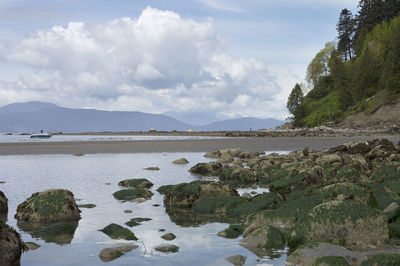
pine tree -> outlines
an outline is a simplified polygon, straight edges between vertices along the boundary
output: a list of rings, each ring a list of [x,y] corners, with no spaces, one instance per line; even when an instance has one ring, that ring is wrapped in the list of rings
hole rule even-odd
[[[304,95],[301,86],[297,82],[295,86],[292,90],[288,98],[287,107],[289,111],[293,116],[293,118],[295,125],[298,124],[298,121],[303,118],[304,113],[303,110],[302,105],[304,97]]]
[[[337,26],[338,36],[338,43],[337,47],[338,49],[342,54],[346,62],[347,61],[352,59],[352,41],[354,33],[354,31],[355,21],[351,12],[347,9],[343,9],[341,12]]]

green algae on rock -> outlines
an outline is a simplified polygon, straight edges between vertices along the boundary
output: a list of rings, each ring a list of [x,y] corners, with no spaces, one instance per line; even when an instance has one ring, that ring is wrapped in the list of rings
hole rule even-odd
[[[19,222],[49,222],[72,221],[77,221],[81,218],[79,209],[74,199],[74,195],[69,190],[56,189],[48,190],[32,194],[32,196],[22,203],[18,205],[15,217]]]
[[[81,208],[88,208],[89,209],[94,208],[97,206],[94,204],[79,204],[78,207]]]
[[[100,230],[102,232],[109,236],[110,238],[115,239],[136,240],[134,241],[138,240],[133,232],[128,229],[121,226],[113,223],[109,225]]]
[[[175,239],[177,237],[172,233],[168,233],[161,236],[161,238],[165,239],[163,240],[171,241]]]
[[[154,171],[158,171],[161,169],[158,167],[148,167],[143,169],[144,170]]]
[[[377,266],[396,265],[400,265],[400,254],[379,254],[372,256],[372,257],[365,260],[361,263],[361,266]]]
[[[141,223],[145,221],[149,221],[153,219],[149,218],[146,218],[136,217],[138,218],[133,218],[129,221],[124,224],[128,225],[130,227],[137,226],[141,224]]]
[[[167,253],[175,253],[179,251],[179,247],[175,245],[165,244],[161,244],[163,245],[160,245],[156,247],[155,246],[155,250],[160,252]]]
[[[149,180],[142,178],[140,179],[129,179],[123,180],[118,183],[119,186],[128,187],[139,188],[143,189],[145,188],[149,189],[154,185]]]
[[[376,246],[382,245],[388,242],[389,233],[385,215],[380,211],[350,200],[343,201],[334,201],[322,203],[314,208],[304,216],[297,221],[291,233],[290,237],[291,245],[295,245],[314,241],[320,241],[329,242],[342,245],[350,248],[367,249]]]
[[[114,193],[113,195],[115,199],[123,201],[127,201],[136,199],[140,198],[149,199],[152,197],[153,193],[149,190],[145,188],[129,188],[131,189],[126,189],[120,190]]]

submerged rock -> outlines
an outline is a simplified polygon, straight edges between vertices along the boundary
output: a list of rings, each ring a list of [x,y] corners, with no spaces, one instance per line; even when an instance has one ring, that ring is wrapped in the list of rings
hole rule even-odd
[[[143,189],[145,188],[149,189],[154,185],[149,180],[145,179],[141,178],[143,179],[129,179],[123,180],[118,183],[119,186],[128,187],[139,188]]]
[[[143,218],[137,217],[139,218],[133,218],[129,221],[124,224],[128,225],[130,227],[136,226],[141,224],[141,223],[145,221],[149,221],[153,219],[149,218]]]
[[[108,248],[105,248],[100,252],[99,257],[103,262],[109,262],[114,260],[118,258],[124,254],[129,252],[139,247],[138,245],[127,245],[123,246],[120,246]]]
[[[113,223],[107,226],[100,230],[102,232],[109,236],[110,238],[115,239],[136,240],[134,241],[138,240],[132,231],[119,225]]]
[[[180,159],[175,160],[171,163],[176,164],[187,164],[190,162],[188,160],[184,158],[180,158]]]
[[[179,251],[179,247],[175,245],[167,244],[163,244],[161,245],[160,245],[156,247],[155,248],[156,251],[167,253],[175,253]]]
[[[19,223],[46,222],[77,221],[81,218],[79,209],[74,199],[74,195],[69,190],[56,189],[48,190],[32,194],[32,196],[18,206],[15,216]]]
[[[173,233],[166,233],[168,234],[164,234],[164,235],[160,237],[163,238],[165,240],[170,241],[174,240],[176,237]]]
[[[236,266],[241,266],[245,264],[247,257],[240,255],[235,255],[233,256],[232,256],[225,258],[225,260]]]
[[[149,190],[145,188],[134,188],[130,189],[126,189],[120,190],[114,193],[113,195],[115,199],[125,201],[139,199],[137,198],[149,199],[152,197],[153,193]]]
[[[94,204],[79,204],[78,207],[81,208],[94,208],[97,206]]]
[[[148,168],[144,168],[144,170],[157,171],[161,170],[160,169],[159,167],[146,167]]]

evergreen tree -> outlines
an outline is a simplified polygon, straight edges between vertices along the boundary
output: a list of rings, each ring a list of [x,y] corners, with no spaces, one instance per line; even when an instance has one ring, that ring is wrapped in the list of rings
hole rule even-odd
[[[287,107],[289,111],[293,116],[294,124],[298,125],[299,120],[304,116],[302,105],[304,97],[304,95],[300,84],[296,83],[295,87],[292,90],[288,98]]]
[[[352,41],[354,33],[354,31],[355,21],[351,12],[347,9],[343,9],[341,12],[337,26],[338,36],[338,43],[337,48],[342,54],[345,60],[345,61],[353,59],[352,58]]]

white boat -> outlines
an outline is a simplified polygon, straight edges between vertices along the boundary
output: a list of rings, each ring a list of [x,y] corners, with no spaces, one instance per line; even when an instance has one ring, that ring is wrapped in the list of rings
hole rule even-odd
[[[37,134],[33,134],[29,137],[32,138],[37,138],[44,139],[52,137],[52,134],[47,133],[43,133],[43,131],[40,131],[42,132]]]

